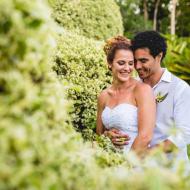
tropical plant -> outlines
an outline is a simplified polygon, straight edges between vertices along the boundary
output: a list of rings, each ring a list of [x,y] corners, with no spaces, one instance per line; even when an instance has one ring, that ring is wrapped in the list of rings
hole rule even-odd
[[[173,73],[177,76],[186,81],[190,84],[190,56],[189,58],[190,52],[190,38],[180,38],[176,36],[166,36],[168,44],[167,56],[164,61],[165,66]]]

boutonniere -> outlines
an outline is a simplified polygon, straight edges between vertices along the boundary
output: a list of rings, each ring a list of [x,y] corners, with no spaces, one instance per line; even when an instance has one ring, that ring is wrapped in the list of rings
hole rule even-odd
[[[161,94],[163,93],[159,92],[158,93],[156,96],[156,103],[160,103],[161,102],[167,97],[168,93],[167,93],[163,95]]]

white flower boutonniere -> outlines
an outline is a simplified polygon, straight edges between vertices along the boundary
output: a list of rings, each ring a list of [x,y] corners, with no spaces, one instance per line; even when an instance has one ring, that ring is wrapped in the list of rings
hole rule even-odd
[[[163,93],[159,92],[158,93],[156,96],[156,103],[160,103],[161,102],[167,97],[168,93],[167,93],[163,95],[161,94]]]

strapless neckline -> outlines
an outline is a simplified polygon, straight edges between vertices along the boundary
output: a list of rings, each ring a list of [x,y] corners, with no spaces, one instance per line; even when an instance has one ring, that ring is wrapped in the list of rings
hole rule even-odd
[[[104,125],[107,129],[111,128],[115,128],[115,127],[121,130],[124,130],[129,127],[130,129],[130,126],[136,126],[135,129],[136,130],[138,119],[137,121],[138,108],[134,105],[126,103],[121,103],[111,108],[109,106],[105,106],[104,110],[102,112],[102,121]]]
[[[134,104],[125,103],[121,103],[113,107],[105,106],[105,108],[107,108],[111,110],[113,110],[121,106],[127,106],[132,107],[136,109],[138,109],[137,106],[133,105]]]

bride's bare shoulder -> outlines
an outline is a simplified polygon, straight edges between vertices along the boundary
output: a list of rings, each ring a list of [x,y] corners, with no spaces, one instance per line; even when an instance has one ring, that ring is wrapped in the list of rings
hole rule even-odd
[[[105,96],[109,96],[113,94],[114,92],[113,88],[111,87],[113,86],[110,86],[108,87],[101,92],[100,94],[101,98],[103,96],[104,97]]]
[[[136,81],[135,90],[136,93],[140,94],[144,94],[151,93],[152,92],[152,88],[150,87],[151,86],[140,81]]]
[[[102,101],[105,102],[107,98],[109,98],[110,95],[113,94],[113,90],[112,90],[111,86],[105,89],[99,94],[98,99],[98,100],[102,102]]]

